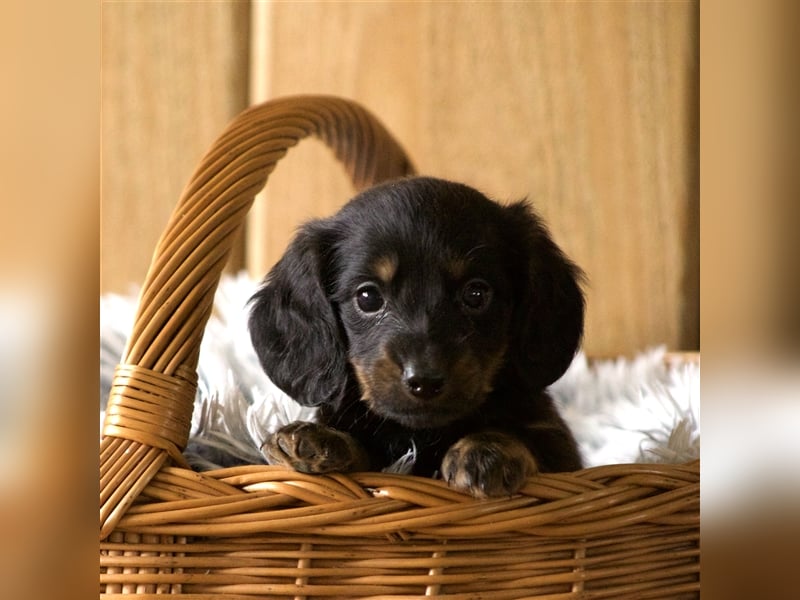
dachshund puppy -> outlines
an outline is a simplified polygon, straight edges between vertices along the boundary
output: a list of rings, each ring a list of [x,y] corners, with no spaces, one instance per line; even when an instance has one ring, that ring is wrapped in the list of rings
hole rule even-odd
[[[249,325],[256,353],[271,380],[301,405],[320,407],[318,423],[294,422],[278,430],[261,447],[269,461],[309,473],[342,472],[383,468],[416,447],[415,474],[431,476],[438,472],[452,486],[480,497],[506,496],[517,492],[531,473],[577,470],[582,464],[574,438],[545,391],[569,366],[583,334],[584,299],[579,284],[582,274],[552,241],[544,225],[525,202],[501,206],[468,186],[422,176],[382,184],[357,195],[333,217],[306,223],[253,297]]]

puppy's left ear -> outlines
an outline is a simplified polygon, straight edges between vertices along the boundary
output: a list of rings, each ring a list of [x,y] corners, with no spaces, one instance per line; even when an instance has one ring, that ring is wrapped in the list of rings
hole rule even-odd
[[[336,312],[327,293],[329,284],[326,280],[331,270],[331,251],[336,239],[335,230],[324,220],[307,223],[298,233],[282,257],[269,273],[264,283],[252,298],[249,325],[252,343],[262,366],[272,381],[297,402],[306,406],[337,405],[344,395],[348,379],[345,346]]]
[[[568,259],[551,238],[547,228],[526,202],[522,202],[506,207],[516,234],[515,262],[526,274],[517,291],[518,299],[516,303],[509,362],[517,368],[519,376],[535,389],[543,389],[557,380],[569,368],[583,336],[585,304],[581,286],[584,276],[582,271]]]

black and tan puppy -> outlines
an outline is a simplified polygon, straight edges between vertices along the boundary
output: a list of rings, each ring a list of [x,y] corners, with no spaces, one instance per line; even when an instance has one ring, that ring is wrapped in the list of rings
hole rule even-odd
[[[410,178],[383,184],[358,195],[333,217],[306,223],[253,298],[249,325],[254,347],[265,370],[274,383],[302,405],[320,407],[318,423],[295,422],[280,429],[262,447],[269,461],[309,473],[377,469],[389,465],[414,446],[417,452],[414,472],[423,475],[438,473],[453,486],[483,497],[513,494],[536,471],[568,471],[582,466],[575,440],[544,389],[566,371],[582,337],[584,301],[579,285],[580,273],[553,242],[541,221],[525,202],[502,207],[468,186],[431,178]]]

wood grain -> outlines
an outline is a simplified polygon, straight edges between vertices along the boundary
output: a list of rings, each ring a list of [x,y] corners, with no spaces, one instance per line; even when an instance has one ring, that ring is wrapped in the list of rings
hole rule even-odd
[[[102,148],[101,291],[126,292],[143,281],[155,246],[184,187],[200,158],[229,120],[247,105],[249,33],[249,6],[242,2],[177,3],[157,2],[107,2],[102,5]],[[242,266],[242,251],[233,260],[232,268]]]
[[[528,197],[547,219],[557,240],[589,275],[586,351],[599,355],[629,354],[658,343],[679,351],[699,346],[697,97],[698,58],[697,5],[693,2],[625,3],[275,3],[254,13],[254,27],[264,38],[252,60],[260,65],[252,84],[264,97],[296,93],[331,93],[354,98],[372,109],[404,144],[420,172],[464,181],[503,201]],[[251,218],[247,266],[258,277],[279,257],[294,229],[306,218],[333,213],[351,194],[349,183],[322,147],[305,142],[280,164]]]

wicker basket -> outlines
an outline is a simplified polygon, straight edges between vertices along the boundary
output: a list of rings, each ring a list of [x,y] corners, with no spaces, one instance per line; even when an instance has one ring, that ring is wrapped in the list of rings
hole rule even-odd
[[[305,96],[275,100],[246,110],[234,120],[205,156],[182,196],[156,251],[140,297],[135,325],[111,391],[100,449],[100,579],[102,596],[180,594],[192,599],[273,597],[290,598],[417,598],[429,596],[457,599],[681,598],[699,595],[699,464],[664,466],[636,464],[593,468],[574,473],[532,476],[520,494],[503,500],[474,500],[432,479],[374,473],[310,476],[263,464],[201,473],[190,471],[181,454],[189,434],[201,337],[235,232],[277,161],[302,138],[314,134],[331,147],[358,189],[413,171],[405,154],[379,122],[359,105],[338,98]]]

